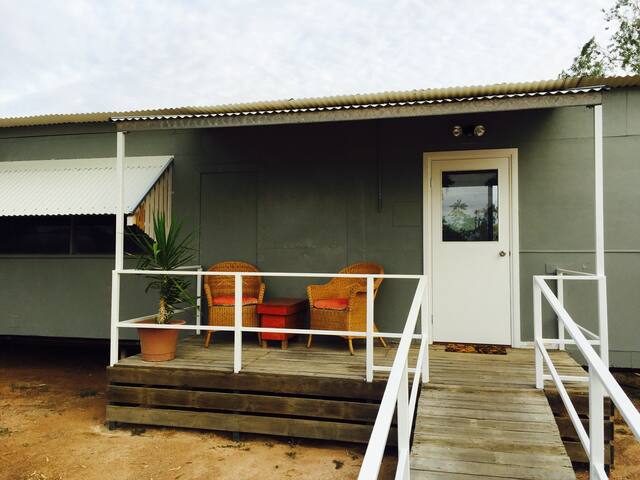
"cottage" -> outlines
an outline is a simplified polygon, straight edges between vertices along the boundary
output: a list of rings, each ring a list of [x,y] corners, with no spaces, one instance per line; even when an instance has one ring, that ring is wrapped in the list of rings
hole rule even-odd
[[[640,271],[640,192],[640,77],[563,78],[549,81],[145,111],[58,115],[0,119],[0,305],[0,335],[111,339],[110,421],[185,426],[371,442],[363,471],[370,475],[392,428],[398,439],[401,468],[407,468],[413,411],[432,394],[419,393],[420,379],[428,381],[429,342],[504,345],[531,356],[531,382],[542,388],[545,380],[585,381],[565,349],[598,376],[596,365],[640,368],[638,324]],[[153,219],[159,211],[197,233],[195,266],[173,274],[193,277],[200,308],[185,313],[184,338],[171,366],[148,366],[139,358],[119,359],[118,340],[135,338],[133,321],[155,312],[153,299],[143,294],[143,275],[123,253],[136,251],[124,232],[135,229],[153,236]],[[261,333],[260,327],[243,324],[242,281],[260,275],[268,298],[307,298],[307,286],[336,278],[362,278],[363,326],[339,328],[356,338],[354,357],[345,349],[339,359],[322,345],[275,351],[268,368],[257,359],[266,352],[241,332]],[[203,284],[219,275],[208,266],[231,260],[257,265],[258,272],[225,270],[236,277],[231,325],[209,325]],[[234,331],[233,343],[215,343],[207,349],[187,333]],[[343,266],[372,261],[385,269],[335,275]],[[201,400],[179,396],[181,385],[203,390]],[[543,376],[543,362],[564,364],[567,371]],[[621,398],[603,378],[597,377],[616,405]],[[375,338],[402,339],[388,347],[373,347]],[[299,382],[289,377],[315,369],[322,373]],[[290,326],[289,334],[308,333],[305,321]],[[605,458],[596,451],[591,462],[599,469]],[[311,319],[314,338],[325,327]],[[392,421],[394,402],[406,404]],[[558,466],[560,479],[568,471],[566,462]],[[206,368],[215,363],[231,373]],[[310,408],[322,421],[308,419]],[[151,393],[145,385],[165,386]],[[406,391],[409,376],[415,386]]]

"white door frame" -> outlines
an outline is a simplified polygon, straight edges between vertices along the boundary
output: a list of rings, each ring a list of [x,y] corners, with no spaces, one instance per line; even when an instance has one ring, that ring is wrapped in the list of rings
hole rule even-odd
[[[432,217],[431,210],[431,180],[432,162],[436,160],[462,160],[485,159],[500,157],[507,157],[509,165],[510,191],[510,252],[509,259],[510,263],[511,309],[511,346],[516,347],[521,347],[520,315],[519,248],[519,230],[518,213],[519,209],[518,196],[518,152],[517,148],[503,149],[469,150],[458,151],[423,152],[423,272],[428,273],[429,293],[429,315],[432,327],[433,323],[432,257],[431,226]],[[431,333],[434,328],[429,328]]]

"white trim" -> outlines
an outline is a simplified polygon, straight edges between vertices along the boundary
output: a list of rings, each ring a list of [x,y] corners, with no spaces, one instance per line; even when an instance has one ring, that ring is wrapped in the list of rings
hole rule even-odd
[[[431,183],[430,179],[433,160],[456,160],[487,159],[499,157],[507,157],[509,162],[510,200],[510,222],[511,226],[510,239],[511,325],[511,346],[518,348],[524,345],[521,339],[520,315],[519,236],[518,158],[518,148],[502,149],[468,150],[457,151],[423,152],[423,273],[427,275],[429,295],[429,316],[432,324],[433,320],[432,306],[433,302],[432,273],[431,216]]]

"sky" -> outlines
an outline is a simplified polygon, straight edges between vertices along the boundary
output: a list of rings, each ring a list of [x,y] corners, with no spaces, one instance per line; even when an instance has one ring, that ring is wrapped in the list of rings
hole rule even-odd
[[[611,6],[614,0],[351,0],[335,1],[281,0],[0,0],[0,117],[206,105],[252,101],[494,83],[555,78],[562,69],[568,67],[586,40],[595,35],[606,39],[602,9]]]

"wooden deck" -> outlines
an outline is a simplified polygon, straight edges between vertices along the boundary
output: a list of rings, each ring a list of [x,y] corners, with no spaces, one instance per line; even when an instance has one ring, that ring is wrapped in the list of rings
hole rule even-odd
[[[338,339],[329,339],[315,338],[311,349],[306,348],[306,342],[299,338],[291,340],[286,350],[281,350],[279,341],[268,342],[268,348],[262,348],[258,345],[256,336],[245,334],[243,342],[242,373],[281,374],[289,374],[300,376],[324,377],[362,381],[365,377],[365,352],[363,340],[354,340],[355,355],[350,355],[345,341]],[[221,341],[219,333],[209,348],[203,348],[203,339],[194,335],[179,342],[176,360],[154,364],[142,361],[140,354],[120,360],[118,366],[127,366],[178,369],[194,369],[221,372],[233,372],[233,345],[231,335],[225,335]],[[394,343],[390,343],[388,348],[383,348],[376,340],[374,352],[374,365],[391,366],[394,360],[396,348]],[[417,345],[414,345],[410,359],[415,363],[417,356]],[[376,373],[377,379],[386,379],[387,373]]]
[[[288,350],[281,350],[278,342],[265,349],[258,346],[256,335],[246,335],[243,347],[242,371],[237,374],[233,374],[233,347],[230,336],[216,335],[216,341],[207,349],[203,348],[203,338],[191,337],[180,342],[175,360],[156,364],[145,362],[137,355],[123,359],[108,371],[109,378],[107,420],[111,425],[119,423],[145,424],[267,434],[366,443],[369,437],[385,387],[388,374],[380,372],[372,383],[365,382],[365,353],[362,342],[356,342],[356,354],[351,356],[344,341],[339,339],[317,340],[311,349],[307,349],[303,341],[290,341]],[[387,349],[377,346],[374,353],[375,365],[391,366],[395,353],[395,345]],[[393,444],[396,436],[394,428],[390,438]],[[417,348],[411,354],[415,363]]]
[[[337,339],[318,339],[309,350],[301,339],[290,342],[289,350],[281,350],[277,341],[268,348],[260,348],[254,335],[244,336],[242,372],[233,375],[233,347],[230,336],[219,335],[209,349],[202,348],[202,337],[190,337],[180,341],[176,360],[149,364],[136,355],[121,360],[109,370],[107,420],[111,423],[145,424],[279,435],[364,443],[368,440],[386,384],[387,373],[376,372],[373,383],[365,382],[365,353],[363,341],[356,342],[356,355],[351,356],[344,341]],[[421,390],[414,432],[411,464],[414,478],[457,479],[494,478],[574,478],[569,457],[580,462],[585,457],[557,394],[549,383],[544,393],[535,389],[534,354],[532,349],[507,349],[507,355],[488,355],[445,352],[441,344],[430,347],[430,383]],[[565,352],[550,351],[560,374],[584,375],[582,368]],[[374,364],[391,366],[397,349],[392,342],[387,350],[376,343]],[[586,384],[570,387],[579,413],[587,412]],[[609,439],[614,432],[610,421],[605,432]],[[411,362],[416,363],[417,344],[411,352]],[[394,427],[389,438],[392,445],[396,436]]]
[[[536,390],[532,350],[509,349],[507,355],[483,355],[467,353],[445,353],[437,345],[431,355],[432,382],[424,387],[419,403],[411,457],[412,479],[460,479],[501,478],[562,480],[575,478],[570,459],[567,454],[551,409],[544,392]],[[561,374],[582,375],[582,370],[565,352],[551,352]]]

